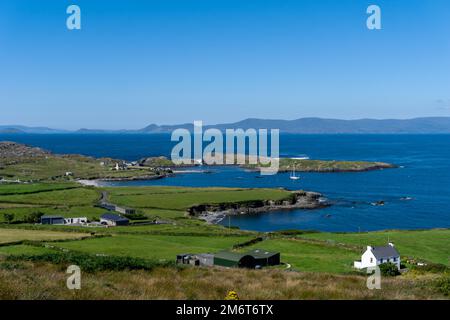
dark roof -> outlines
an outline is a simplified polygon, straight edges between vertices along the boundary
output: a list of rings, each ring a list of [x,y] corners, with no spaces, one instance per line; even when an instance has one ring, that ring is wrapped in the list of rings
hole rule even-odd
[[[372,247],[372,252],[377,259],[380,258],[386,258],[395,257],[399,257],[399,254],[395,247],[390,245],[386,245],[388,246]]]
[[[114,221],[129,221],[128,219],[120,216],[120,215],[110,213],[106,213],[101,216],[102,219]]]
[[[61,216],[49,215],[45,215],[41,216],[41,219],[65,219]]]
[[[279,252],[270,252],[266,250],[262,249],[256,249],[249,251],[245,254],[251,255],[255,258],[268,258],[273,256],[279,254]]]
[[[242,253],[233,252],[229,251],[222,251],[217,253],[216,253],[214,257],[231,261],[238,262],[245,256],[249,255],[248,254]]]

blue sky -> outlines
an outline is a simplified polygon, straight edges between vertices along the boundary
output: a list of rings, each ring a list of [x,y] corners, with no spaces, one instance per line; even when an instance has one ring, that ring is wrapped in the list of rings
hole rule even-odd
[[[174,0],[142,1],[56,0],[26,1],[1,0],[0,8],[0,124],[40,125],[61,128],[141,128],[151,123],[170,124],[202,120],[209,124],[240,120],[248,117],[290,119],[313,116],[344,119],[365,118],[408,118],[420,116],[450,116],[450,2],[446,0],[397,0],[393,1],[333,0]],[[66,7],[71,4],[79,4],[82,14],[82,30],[69,31],[66,27]],[[382,12],[382,30],[371,31],[366,28],[366,8],[371,4],[380,5]]]

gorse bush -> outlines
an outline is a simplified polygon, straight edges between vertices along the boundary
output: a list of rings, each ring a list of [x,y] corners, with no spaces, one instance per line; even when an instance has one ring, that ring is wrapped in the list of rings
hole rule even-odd
[[[450,296],[450,275],[445,275],[438,279],[436,285],[436,286],[438,290],[446,296]]]
[[[442,273],[450,271],[450,268],[447,266],[442,264],[432,263],[426,263],[426,264],[419,266],[420,265],[415,265],[410,268],[415,269],[413,270],[418,271],[424,273]]]
[[[400,274],[400,273],[396,265],[392,263],[384,263],[379,265],[382,276],[396,276]]]
[[[170,266],[175,264],[171,262],[165,262],[131,257],[109,256],[101,256],[75,252],[54,252],[38,255],[23,255],[9,256],[8,260],[18,261],[23,260],[35,262],[49,262],[53,264],[65,266],[66,265],[73,264],[79,266],[83,272],[92,272],[108,270],[116,271],[125,270],[150,270],[160,266]]]

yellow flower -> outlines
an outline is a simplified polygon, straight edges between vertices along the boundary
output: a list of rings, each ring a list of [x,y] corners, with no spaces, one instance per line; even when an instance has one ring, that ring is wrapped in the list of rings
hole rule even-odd
[[[226,297],[225,296],[225,300],[239,300],[238,294],[234,291],[229,291]]]

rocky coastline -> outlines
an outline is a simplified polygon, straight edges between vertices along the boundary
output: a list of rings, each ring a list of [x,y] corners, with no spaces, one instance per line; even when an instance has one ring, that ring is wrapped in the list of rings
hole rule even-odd
[[[252,214],[258,214],[281,210],[290,210],[299,209],[312,210],[326,207],[331,205],[320,193],[308,191],[292,191],[291,195],[289,198],[278,201],[270,200],[266,200],[250,201],[238,203],[210,204],[199,205],[189,208],[188,214],[212,224],[217,224],[227,216],[231,215]]]

